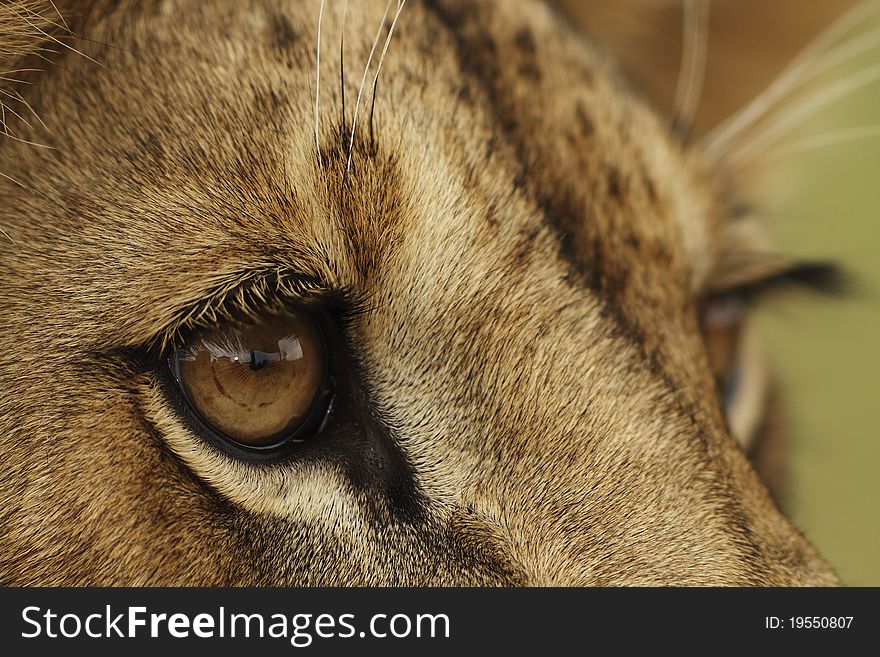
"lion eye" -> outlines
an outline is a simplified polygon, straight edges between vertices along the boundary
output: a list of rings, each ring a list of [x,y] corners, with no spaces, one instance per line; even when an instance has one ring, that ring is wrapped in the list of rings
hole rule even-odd
[[[710,300],[705,306],[702,319],[704,336],[708,352],[709,364],[723,397],[725,408],[729,418],[735,409],[742,385],[741,347],[744,319],[744,308],[742,300],[733,295]]]
[[[713,373],[728,394],[733,392],[727,389],[734,386],[731,380],[735,378],[744,316],[743,302],[735,297],[721,297],[708,303],[703,316],[703,328],[707,344],[710,364]]]
[[[273,450],[292,441],[299,442],[316,429],[326,414],[331,395],[329,384],[325,343],[316,321],[309,314],[271,316],[254,325],[224,327],[196,334],[177,348],[171,363],[173,374],[188,405],[198,418],[221,439],[248,450]]]

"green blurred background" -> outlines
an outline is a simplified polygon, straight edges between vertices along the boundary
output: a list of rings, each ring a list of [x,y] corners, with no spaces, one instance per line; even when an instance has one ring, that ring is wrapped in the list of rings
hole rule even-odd
[[[831,562],[847,585],[880,585],[880,389],[880,161],[880,134],[780,158],[767,164],[762,186],[777,243],[787,253],[839,262],[853,277],[854,287],[843,298],[826,298],[800,294],[777,298],[759,308],[758,319],[784,395],[790,455],[786,511]],[[815,116],[793,136],[794,141],[857,126],[880,126],[880,81]],[[811,92],[880,63],[880,48],[823,80]],[[880,29],[880,19],[863,30]]]

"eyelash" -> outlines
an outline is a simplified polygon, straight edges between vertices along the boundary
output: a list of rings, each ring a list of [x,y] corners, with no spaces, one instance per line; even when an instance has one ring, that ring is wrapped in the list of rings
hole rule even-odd
[[[334,291],[326,285],[314,279],[297,275],[274,272],[270,274],[253,275],[234,286],[221,286],[201,300],[181,310],[176,320],[157,334],[146,348],[161,359],[166,359],[174,352],[175,346],[183,342],[195,331],[216,328],[225,323],[248,323],[267,313],[280,312],[297,307],[314,308],[327,311],[334,316],[344,317],[345,313],[338,312],[350,305],[347,291]]]

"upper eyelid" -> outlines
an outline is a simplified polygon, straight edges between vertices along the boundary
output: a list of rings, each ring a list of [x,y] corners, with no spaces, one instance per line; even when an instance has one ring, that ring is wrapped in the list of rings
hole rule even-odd
[[[148,348],[164,354],[188,332],[202,328],[211,328],[224,321],[239,321],[256,317],[267,312],[279,312],[296,303],[307,305],[328,297],[338,297],[341,293],[324,282],[288,269],[277,268],[269,270],[255,270],[243,272],[216,286],[212,291],[193,302],[182,305],[172,320],[159,330],[148,342]]]

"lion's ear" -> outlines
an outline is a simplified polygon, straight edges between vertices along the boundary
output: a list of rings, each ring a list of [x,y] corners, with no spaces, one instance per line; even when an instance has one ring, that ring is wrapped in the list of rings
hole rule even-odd
[[[705,24],[706,64],[705,82],[693,122],[696,134],[706,132],[755,97],[810,41],[837,18],[856,4],[855,0],[550,0],[619,61],[637,86],[664,112],[673,117],[677,94],[680,102],[683,94],[677,92],[687,23],[692,43],[700,43],[692,28]],[[690,20],[686,15],[685,6],[693,7]]]

